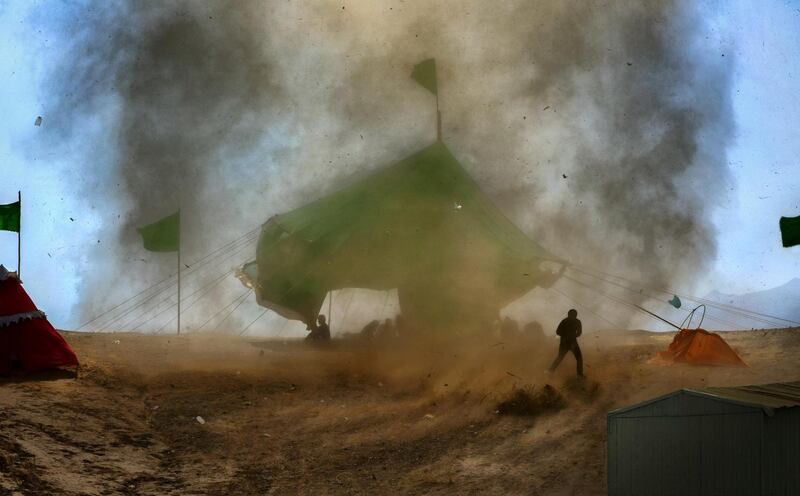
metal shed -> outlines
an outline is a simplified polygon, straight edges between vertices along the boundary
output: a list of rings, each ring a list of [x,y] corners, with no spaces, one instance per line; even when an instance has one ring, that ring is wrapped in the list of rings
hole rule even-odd
[[[634,405],[611,411],[607,418],[608,440],[608,495],[613,496],[713,496],[800,495],[800,407],[800,381],[794,382],[732,387],[712,387],[700,389],[684,389]]]

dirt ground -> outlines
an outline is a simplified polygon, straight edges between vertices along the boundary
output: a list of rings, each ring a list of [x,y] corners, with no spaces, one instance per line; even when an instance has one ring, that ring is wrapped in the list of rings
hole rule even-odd
[[[800,379],[800,329],[724,333],[726,339],[752,367],[745,369],[654,365],[647,361],[670,341],[672,334],[656,335],[639,331],[618,331],[590,334],[581,338],[589,381],[574,381],[574,360],[569,355],[553,377],[543,372],[557,349],[557,340],[504,342],[494,339],[448,342],[340,342],[326,348],[312,348],[296,342],[256,341],[219,335],[157,336],[136,334],[64,333],[83,363],[79,379],[56,375],[34,378],[16,378],[0,384],[0,494],[36,494],[93,495],[374,494],[605,495],[606,414],[609,410],[683,387],[747,384]],[[533,416],[512,416],[496,414],[497,404],[518,387],[541,389],[548,383],[566,398],[566,408]]]

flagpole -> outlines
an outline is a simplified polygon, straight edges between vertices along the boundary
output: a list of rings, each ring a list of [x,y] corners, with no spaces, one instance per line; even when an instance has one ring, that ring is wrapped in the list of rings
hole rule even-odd
[[[435,64],[434,67],[434,79],[436,90],[435,97],[436,103],[437,125],[437,141],[442,141],[442,137],[441,124],[442,126],[441,118],[441,114],[439,106],[439,95],[438,78],[438,74],[435,69]]]
[[[180,335],[181,327],[180,319],[181,311],[181,246],[180,223],[180,208],[178,211],[178,253],[177,258],[178,268],[177,279],[178,283],[177,294],[177,335]]]
[[[21,218],[22,207],[21,196],[21,192],[22,191],[18,190],[19,212],[19,227],[17,232],[18,234],[18,254],[17,275],[19,280],[21,280],[21,224],[22,226]]]

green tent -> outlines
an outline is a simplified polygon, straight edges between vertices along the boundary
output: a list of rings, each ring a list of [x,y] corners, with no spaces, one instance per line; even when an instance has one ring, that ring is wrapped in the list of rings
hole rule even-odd
[[[557,276],[539,268],[543,260],[560,261],[523,233],[484,195],[443,143],[439,141],[406,159],[382,169],[334,193],[287,213],[272,217],[263,226],[257,248],[256,260],[241,267],[240,278],[254,289],[259,303],[288,318],[312,323],[329,291],[342,288],[397,289],[404,323],[427,328],[447,326],[485,326],[495,318],[502,307],[538,285],[549,286]]]

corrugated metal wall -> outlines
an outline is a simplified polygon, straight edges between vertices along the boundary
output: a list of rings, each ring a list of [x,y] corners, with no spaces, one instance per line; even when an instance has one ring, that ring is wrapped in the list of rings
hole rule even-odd
[[[761,493],[761,454],[763,414],[761,409],[721,402],[685,393],[681,393],[619,414],[610,414],[608,418],[608,474],[609,496],[752,496]]]
[[[774,416],[765,418],[765,425],[763,447],[763,467],[762,494],[766,496],[800,495],[800,408],[778,409]]]

